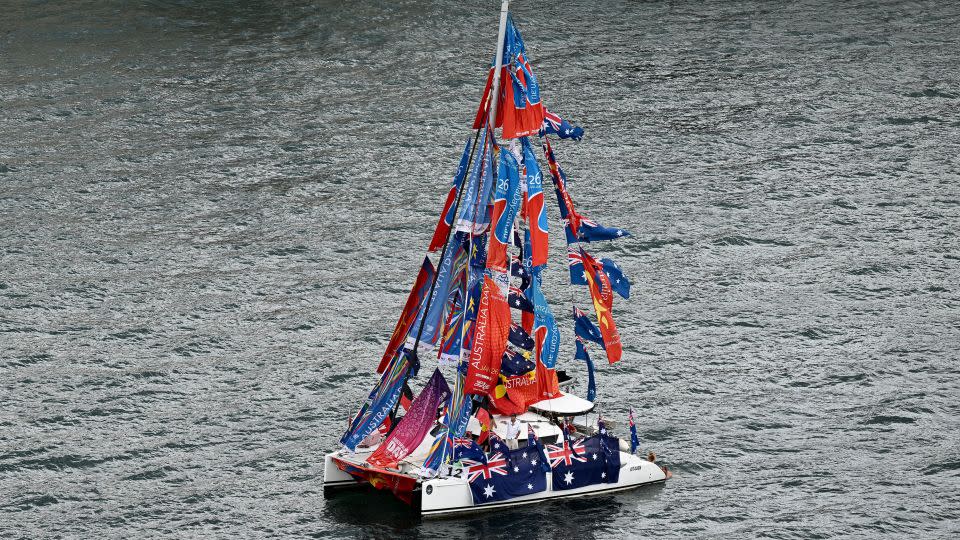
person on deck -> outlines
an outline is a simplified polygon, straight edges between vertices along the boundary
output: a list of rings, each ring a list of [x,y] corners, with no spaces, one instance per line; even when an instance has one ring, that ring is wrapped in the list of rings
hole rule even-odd
[[[521,429],[521,425],[517,420],[517,415],[512,413],[510,422],[506,425],[506,440],[508,448],[514,450],[518,448],[518,440]]]

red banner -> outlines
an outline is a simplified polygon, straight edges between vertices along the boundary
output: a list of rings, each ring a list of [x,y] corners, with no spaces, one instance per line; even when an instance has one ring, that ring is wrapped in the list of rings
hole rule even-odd
[[[544,399],[550,399],[558,396],[560,392],[557,377],[555,370],[547,368],[538,360],[535,372],[513,377],[500,376],[500,381],[491,397],[491,405],[497,413],[505,415],[516,414],[521,414],[527,410],[530,405]]]
[[[550,399],[559,396],[560,392],[557,375],[554,369],[547,368],[543,363],[538,361],[537,364],[537,391],[538,397],[531,402],[539,401],[543,399]]]
[[[357,466],[337,458],[332,459],[339,469],[349,474],[359,481],[367,481],[373,488],[391,491],[398,498],[408,504],[412,504],[413,492],[417,485],[417,479],[403,474],[371,468]]]
[[[510,308],[497,283],[485,274],[480,300],[473,345],[465,383],[465,393],[480,395],[492,395],[498,378],[502,357],[506,347],[511,319]]]
[[[619,334],[612,316],[613,292],[609,279],[603,269],[603,265],[592,258],[583,248],[580,249],[585,271],[585,275],[590,291],[607,355],[610,365],[620,360],[622,355],[622,346]]]

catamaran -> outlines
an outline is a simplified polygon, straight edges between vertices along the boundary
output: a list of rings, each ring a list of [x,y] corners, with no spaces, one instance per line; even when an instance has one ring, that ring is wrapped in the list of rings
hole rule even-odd
[[[342,448],[324,456],[324,497],[349,489],[388,489],[424,517],[451,515],[624,490],[667,481],[671,473],[651,460],[636,455],[638,441],[631,411],[629,444],[606,430],[613,422],[595,413],[596,385],[589,347],[601,349],[611,364],[621,360],[622,348],[612,313],[614,294],[629,298],[629,281],[612,259],[594,259],[583,244],[630,236],[624,229],[603,226],[577,212],[550,140],[581,140],[584,131],[545,108],[525,44],[504,0],[501,8],[497,47],[477,113],[427,251],[438,253],[436,266],[427,254],[376,371],[381,376],[340,440]],[[597,323],[574,304],[575,359],[585,360],[588,371],[587,399],[573,395],[571,379],[557,367],[561,331],[541,287],[548,258],[548,224],[538,146],[554,187],[567,244],[567,262],[571,284],[586,289]],[[433,357],[439,364],[416,397],[409,386],[421,368],[421,358]],[[452,389],[440,368],[453,373]]]

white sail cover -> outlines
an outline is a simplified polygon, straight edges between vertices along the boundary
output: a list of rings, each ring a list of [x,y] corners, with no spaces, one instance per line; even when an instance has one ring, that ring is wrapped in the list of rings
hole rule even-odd
[[[544,413],[549,413],[566,416],[575,416],[584,414],[590,411],[594,408],[594,403],[571,394],[560,392],[560,396],[555,398],[540,401],[530,405],[531,409]]]

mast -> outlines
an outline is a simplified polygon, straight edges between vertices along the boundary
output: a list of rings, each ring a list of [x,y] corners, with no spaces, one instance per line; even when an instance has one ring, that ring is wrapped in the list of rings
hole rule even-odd
[[[491,122],[491,134],[495,128],[497,97],[499,91],[500,73],[503,64],[502,59],[508,14],[509,0],[502,0],[501,13],[498,35],[497,55],[495,59],[495,68],[492,86],[491,105],[488,115],[492,115]],[[450,235],[455,234],[457,215],[464,188],[468,182],[466,180],[461,184],[453,210],[454,221],[451,225],[451,228],[447,235],[448,241],[444,243],[439,260],[441,265],[445,255]],[[419,344],[422,336],[425,320],[421,319],[420,324],[411,353],[416,361],[410,362],[416,367],[419,363],[417,356]],[[438,272],[432,281],[424,310],[424,318],[430,307],[439,272]],[[468,163],[472,162],[480,133],[479,127],[476,132]],[[469,268],[470,256],[472,252],[472,229],[468,234],[469,245],[468,250],[467,265]]]
[[[499,88],[503,63],[503,55],[506,27],[509,10],[509,0],[502,0],[496,51],[494,72],[488,110],[488,116],[491,139],[495,133]],[[467,303],[467,297],[469,293],[469,267],[473,252],[473,229],[468,234],[467,278],[464,285],[463,303],[464,317],[466,317]],[[461,335],[460,361],[463,361],[463,344],[465,336]],[[488,143],[493,145],[493,139]],[[494,154],[491,153],[491,160]]]
[[[497,50],[495,60],[495,67],[494,76],[492,84],[491,102],[489,112],[491,130],[495,130],[496,124],[497,108],[502,65],[506,26],[508,11],[509,0],[502,0],[501,13],[498,34]]]

